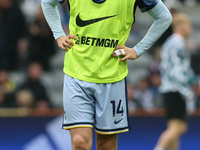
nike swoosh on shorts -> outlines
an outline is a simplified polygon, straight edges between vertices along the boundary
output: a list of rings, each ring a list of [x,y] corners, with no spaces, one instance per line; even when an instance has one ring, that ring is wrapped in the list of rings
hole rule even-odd
[[[114,124],[118,124],[119,122],[123,120],[123,118],[117,121],[115,119]]]

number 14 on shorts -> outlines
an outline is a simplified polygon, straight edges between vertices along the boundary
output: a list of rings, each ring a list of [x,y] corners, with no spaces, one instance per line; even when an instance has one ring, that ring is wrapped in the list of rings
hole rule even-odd
[[[110,102],[112,106],[113,113],[113,117],[117,116],[115,115],[117,114],[121,114],[123,116],[124,111],[123,106],[121,106],[122,99],[121,101],[120,99],[118,104],[116,104],[116,101],[115,100],[111,100]],[[115,106],[117,105],[117,107]]]

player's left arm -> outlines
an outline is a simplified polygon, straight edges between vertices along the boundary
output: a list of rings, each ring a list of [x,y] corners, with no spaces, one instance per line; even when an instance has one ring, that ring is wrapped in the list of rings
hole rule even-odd
[[[119,60],[122,61],[123,61],[127,59],[131,59],[131,60],[135,59],[139,57],[151,47],[159,38],[165,31],[170,25],[172,21],[172,17],[169,11],[163,3],[162,1],[158,0],[158,2],[155,0],[139,0],[140,6],[139,6],[142,12],[148,11],[146,12],[155,20],[146,34],[142,40],[136,45],[132,48],[127,48],[129,47],[119,45],[112,54],[115,58],[116,57],[120,55],[124,55],[126,56]],[[143,4],[145,7],[142,8]],[[149,6],[147,5],[150,4]]]

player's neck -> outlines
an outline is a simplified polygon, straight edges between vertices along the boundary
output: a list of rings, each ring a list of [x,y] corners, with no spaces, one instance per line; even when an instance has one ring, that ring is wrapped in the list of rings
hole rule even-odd
[[[178,35],[185,39],[187,36],[182,32],[177,30],[177,31],[174,32],[174,34]]]

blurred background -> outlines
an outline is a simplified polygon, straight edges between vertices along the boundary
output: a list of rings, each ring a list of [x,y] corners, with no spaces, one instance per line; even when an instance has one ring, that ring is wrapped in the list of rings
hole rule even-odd
[[[70,150],[70,140],[68,131],[61,130],[62,118],[62,97],[63,79],[64,75],[62,71],[64,55],[64,51],[58,48],[41,10],[40,0],[0,0],[0,150],[19,150],[23,149],[28,150]],[[150,150],[154,147],[161,132],[166,128],[164,114],[162,96],[159,92],[160,80],[160,73],[159,69],[160,57],[160,50],[164,41],[172,34],[172,30],[170,26],[162,37],[142,56],[138,59],[133,61],[128,61],[129,73],[127,78],[129,113],[131,117],[132,127],[132,131],[119,136],[119,150],[126,150],[134,149],[138,150]],[[200,150],[200,117],[200,45],[200,0],[164,0],[172,15],[178,12],[183,12],[191,17],[193,28],[193,34],[187,41],[187,45],[191,58],[191,66],[196,76],[196,82],[191,86],[196,94],[195,100],[187,102],[187,109],[190,116],[189,123],[189,130],[183,137],[183,141],[181,144],[181,150]],[[146,13],[142,14],[138,8],[136,14],[136,20],[126,44],[127,47],[132,47],[140,41],[154,20]],[[68,35],[69,12],[67,0],[63,4],[58,6],[64,30]]]

